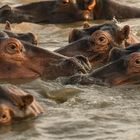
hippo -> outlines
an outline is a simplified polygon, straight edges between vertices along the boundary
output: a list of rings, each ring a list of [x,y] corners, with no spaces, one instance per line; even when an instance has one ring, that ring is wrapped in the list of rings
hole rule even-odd
[[[37,45],[38,44],[38,40],[36,35],[35,34],[30,32],[28,33],[16,33],[12,31],[11,25],[9,21],[6,21],[5,28],[3,31],[4,32],[7,34],[8,34],[9,37],[11,37],[19,39],[19,40],[28,42],[34,45]]]
[[[91,26],[90,26],[88,22],[85,22],[83,25],[83,29],[74,29],[69,33],[68,42],[70,43],[78,40],[85,37],[89,36],[94,32],[97,30],[101,30],[109,32],[113,38],[115,43],[117,43],[119,45],[124,44],[125,46],[123,47],[126,47],[132,44],[136,43],[140,42],[139,41],[136,36],[132,34],[130,30],[131,30],[129,25],[124,25],[126,26],[121,27],[118,25],[118,21],[117,24],[113,19],[112,22],[109,22],[97,25]]]
[[[34,79],[40,77],[43,79],[48,80],[56,79],[58,77],[65,76],[69,76],[78,73],[85,73],[90,69],[90,65],[86,57],[79,55],[81,56],[70,57],[64,56],[57,53],[53,52],[37,47],[36,47],[30,43],[25,42],[23,43],[19,40],[18,39],[9,37],[5,32],[0,32],[0,67],[1,65],[0,74],[0,80],[9,82],[20,79],[26,80],[27,79]]]
[[[94,0],[96,1],[96,5],[94,7],[92,11],[93,11],[93,19],[95,20],[102,19],[106,19],[111,20],[114,16],[117,19],[123,19],[138,18],[140,17],[140,8],[136,7],[128,6],[117,3],[115,0]]]
[[[12,7],[8,5],[5,5],[0,8],[0,22],[3,23],[7,20],[11,22],[12,23],[31,22],[38,23],[66,23],[83,20],[83,21],[87,20],[91,20],[93,18],[91,10],[95,6],[95,2],[94,0],[90,0],[83,3],[87,6],[82,6],[81,2],[80,1],[82,0],[48,0],[50,1],[45,1],[35,2],[24,5]]]
[[[130,32],[130,27],[127,25],[121,28],[117,25],[113,23],[106,23],[104,24],[93,26],[89,28],[79,30],[77,29],[73,30],[73,31],[70,36],[70,44],[55,50],[55,52],[71,57],[77,55],[82,55],[86,56],[89,60],[93,68],[100,66],[102,64],[106,64],[108,61],[108,55],[110,51],[113,47],[120,47],[124,48],[129,44],[137,43],[137,40],[130,41],[130,39],[132,36]]]
[[[30,118],[36,117],[43,113],[44,111],[40,104],[36,101],[35,97],[34,97],[30,94],[20,89],[15,86],[11,85],[0,85],[0,125],[9,125],[25,119]]]
[[[140,16],[140,8],[133,7],[122,5],[112,0],[53,0],[51,1],[45,1],[30,3],[29,4],[12,7],[8,5],[5,5],[0,8],[0,22],[3,23],[7,20],[8,20],[13,23],[27,22],[42,23],[68,23],[78,21],[96,20],[99,19],[111,19],[115,16],[118,19],[135,18],[139,18]]]
[[[73,76],[66,81],[67,84],[77,84],[75,83],[86,85],[93,84],[106,85],[111,86],[126,85],[132,84],[132,85],[140,83],[140,43],[138,43],[136,44],[131,45],[127,48],[123,49],[117,48],[113,48],[110,53],[109,57],[110,63],[103,66],[97,69],[92,71],[91,73],[83,75],[79,75]]]

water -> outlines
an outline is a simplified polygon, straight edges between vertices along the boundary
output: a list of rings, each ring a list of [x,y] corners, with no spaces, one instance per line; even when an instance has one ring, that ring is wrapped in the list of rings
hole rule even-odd
[[[64,140],[139,140],[140,138],[140,86],[130,87],[119,87],[113,88],[103,87],[95,85],[89,86],[79,86],[77,85],[73,86],[69,85],[65,86],[60,83],[59,80],[53,81],[44,82],[39,79],[36,80],[27,84],[17,85],[18,86],[34,95],[46,110],[44,115],[40,116],[36,119],[32,120],[28,120],[9,126],[0,127],[0,140]],[[40,47],[47,49],[53,50],[67,44],[68,36],[70,30],[75,27],[81,27],[82,21],[77,23],[71,24],[51,25],[53,24],[45,25],[33,24],[29,23],[13,24],[12,27],[14,31],[19,32],[33,32],[38,35],[39,43]],[[132,32],[137,35],[140,40],[140,19],[132,19],[125,21],[121,22],[121,26],[128,24],[132,27]],[[33,0],[1,0],[0,4],[18,4],[31,2]],[[122,3],[140,7],[140,0],[123,0],[125,1],[117,0]],[[104,21],[98,21],[96,22],[91,22],[93,25]],[[4,24],[0,24],[0,27],[3,28]],[[64,97],[61,96],[61,91],[62,93]],[[52,99],[47,99],[51,96]],[[69,93],[68,97],[66,93]]]

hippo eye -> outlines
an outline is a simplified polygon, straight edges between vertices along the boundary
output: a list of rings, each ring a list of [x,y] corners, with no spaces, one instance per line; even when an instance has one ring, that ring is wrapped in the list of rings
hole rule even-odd
[[[99,40],[101,42],[102,42],[106,39],[104,37],[100,37]]]
[[[19,50],[21,53],[21,49],[20,51],[19,48],[17,44],[13,43],[12,43],[8,45],[6,49],[7,52],[11,54],[14,54],[18,52]]]
[[[97,45],[102,45],[100,46],[108,45],[110,43],[111,39],[110,35],[106,32],[105,31],[97,30],[99,31],[95,31],[91,36],[91,40]]]
[[[140,59],[136,59],[138,60],[135,60],[135,63],[138,65],[140,65]]]

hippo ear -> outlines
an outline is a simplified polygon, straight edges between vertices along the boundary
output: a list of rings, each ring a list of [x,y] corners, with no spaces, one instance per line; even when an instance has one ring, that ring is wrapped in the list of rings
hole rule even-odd
[[[88,6],[88,10],[91,11],[93,10],[96,5],[96,0],[91,0],[91,2]]]
[[[69,34],[68,42],[70,43],[75,41],[79,39],[80,37],[81,39],[81,31],[78,29],[73,29]]]
[[[128,39],[130,32],[130,26],[129,25],[125,25],[122,29],[121,31],[122,35],[124,38],[124,39]]]
[[[112,49],[109,54],[109,58],[108,61],[112,62],[110,61],[114,61],[118,59],[122,56],[123,52],[123,50],[119,48],[116,48],[116,47]]]
[[[24,106],[28,106],[34,101],[34,97],[33,96],[28,94],[29,95],[22,96],[22,100],[24,104]]]
[[[4,5],[4,6],[0,8],[0,14],[8,13],[12,11],[11,7],[8,5]]]
[[[6,21],[5,28],[5,30],[7,30],[11,31],[12,30],[11,25],[9,21]]]
[[[83,27],[83,29],[89,28],[90,26],[91,25],[87,22],[84,22]]]

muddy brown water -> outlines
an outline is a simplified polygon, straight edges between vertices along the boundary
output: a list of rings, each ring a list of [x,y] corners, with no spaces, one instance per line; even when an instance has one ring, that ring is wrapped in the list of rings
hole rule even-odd
[[[59,79],[54,81],[49,81],[45,82],[38,79],[31,82],[24,84],[18,84],[18,86],[34,95],[41,104],[42,104],[46,111],[44,114],[35,119],[28,120],[15,124],[11,126],[6,126],[0,127],[0,140],[65,140],[140,140],[140,86],[126,86],[111,88],[94,85],[90,86],[81,86],[75,85],[73,86],[69,85],[65,86],[61,84]],[[82,22],[77,22],[79,23],[54,25],[51,24],[43,25],[27,23],[15,24],[12,25],[14,31],[19,32],[33,32],[38,35],[39,43],[40,47],[51,50],[58,48],[67,44],[67,37],[70,30],[74,27],[81,27]],[[137,35],[140,40],[140,19],[131,19],[129,20],[124,20],[119,24],[122,25],[129,24],[132,28],[132,32]],[[1,0],[0,3],[1,5],[6,4],[19,4],[31,2],[34,0]],[[136,6],[140,7],[140,0],[119,0],[117,1],[127,5]],[[94,21],[90,23],[93,24],[102,23],[105,21]],[[3,28],[4,24],[0,24],[0,27]],[[51,97],[51,99],[47,98]]]

